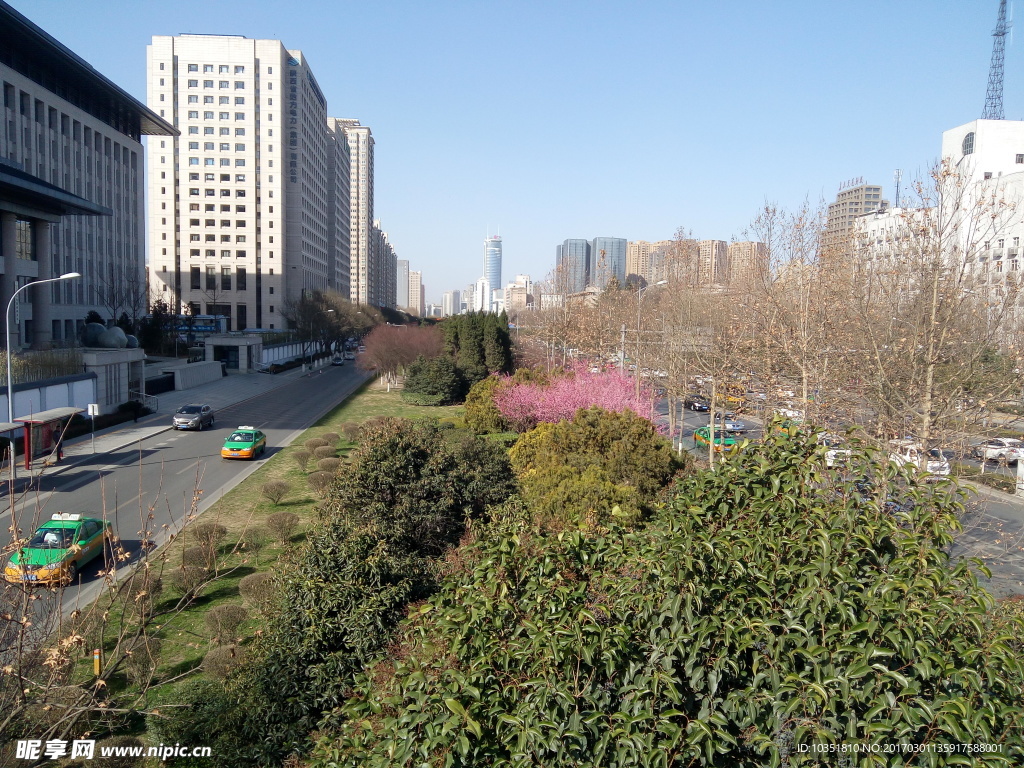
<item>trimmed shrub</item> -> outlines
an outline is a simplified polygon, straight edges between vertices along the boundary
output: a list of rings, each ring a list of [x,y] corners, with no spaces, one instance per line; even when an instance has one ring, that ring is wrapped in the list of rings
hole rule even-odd
[[[244,530],[240,536],[236,547],[236,551],[241,551],[247,554],[251,553],[253,556],[257,565],[259,551],[266,545],[268,537],[268,533],[267,529],[261,526],[254,526]]]
[[[246,609],[240,605],[232,604],[222,604],[212,607],[204,616],[204,621],[213,641],[218,644],[223,644],[233,642],[233,637],[238,627],[248,616]]]
[[[499,433],[509,431],[511,426],[498,409],[494,403],[493,396],[495,391],[507,384],[508,380],[497,375],[491,375],[473,384],[468,393],[465,400],[465,422],[467,427],[477,434]]]
[[[278,542],[282,544],[288,544],[299,521],[299,517],[295,513],[287,512],[277,512],[268,516],[266,520],[266,526]]]
[[[321,439],[325,440],[328,445],[335,445],[339,442],[340,438],[340,434],[333,432],[328,432],[321,435]]]
[[[274,480],[264,483],[261,487],[261,494],[275,505],[279,503],[283,497],[287,494],[290,489],[289,484],[282,480]]]
[[[256,572],[243,577],[239,583],[239,591],[244,600],[251,606],[258,611],[265,613],[271,609],[277,598],[278,592],[278,584],[276,575],[270,572]]]
[[[359,423],[353,422],[346,422],[341,425],[341,432],[349,442],[354,443],[359,439],[361,426]]]
[[[225,680],[240,666],[243,660],[243,649],[235,645],[221,645],[211,649],[203,659],[202,666],[205,673],[216,679]]]
[[[310,487],[320,498],[325,498],[330,488],[335,476],[328,472],[322,471],[317,471],[312,473],[308,476],[307,481]]]
[[[198,541],[199,545],[212,551],[217,549],[221,541],[227,533],[227,528],[221,524],[213,523],[202,523],[190,525],[189,530],[195,540]]]
[[[317,448],[313,451],[314,455],[317,459],[331,458],[336,455],[336,449],[331,446],[322,446]]]
[[[209,577],[209,572],[207,568],[196,565],[184,565],[180,567],[171,569],[166,575],[168,582],[184,596],[190,598],[194,598],[198,596]]]
[[[138,618],[145,620],[151,616],[155,601],[159,598],[163,588],[163,583],[161,579],[155,576],[154,572],[148,568],[140,568],[135,570],[126,581],[123,593],[126,601]]]
[[[151,636],[142,635],[137,638],[126,648],[125,661],[125,668],[127,676],[132,684],[143,689],[147,688],[159,663],[159,655],[162,644],[159,639]]]
[[[303,444],[307,450],[308,450],[314,454],[316,449],[327,445],[327,442],[321,438],[316,437],[305,440]]]
[[[333,457],[327,457],[319,460],[317,464],[319,470],[336,474],[342,463],[341,459]]]
[[[299,450],[293,453],[293,458],[301,470],[305,471],[309,462],[312,457],[312,453],[305,450]]]
[[[188,566],[199,567],[208,570],[213,570],[215,565],[216,555],[206,548],[202,546],[186,548],[182,553],[182,565],[188,567]]]

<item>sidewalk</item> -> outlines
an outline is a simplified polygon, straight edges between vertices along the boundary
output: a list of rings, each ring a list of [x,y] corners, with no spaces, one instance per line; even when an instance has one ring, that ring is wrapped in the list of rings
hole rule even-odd
[[[154,435],[171,430],[171,416],[180,406],[192,403],[209,404],[217,411],[281,387],[306,375],[301,368],[277,374],[232,374],[215,381],[185,390],[170,391],[157,396],[158,412],[140,418],[137,422],[127,422],[65,441],[64,446],[64,458],[57,464],[47,464],[48,457],[40,457],[35,460],[30,471],[18,466],[18,479],[32,477],[33,480],[44,474],[51,476],[59,473],[89,456],[113,453]],[[93,437],[95,442],[95,452],[93,448]]]

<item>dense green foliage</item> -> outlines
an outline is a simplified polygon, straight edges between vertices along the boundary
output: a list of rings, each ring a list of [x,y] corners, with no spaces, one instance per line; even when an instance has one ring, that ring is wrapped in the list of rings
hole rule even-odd
[[[447,405],[462,401],[466,393],[466,383],[451,357],[444,355],[431,359],[421,356],[409,366],[401,396],[403,400],[417,405],[432,406]]]
[[[493,373],[510,373],[512,368],[512,347],[506,314],[499,314],[470,312],[446,319],[441,325],[443,332],[446,352],[454,359],[456,367],[470,386]]]
[[[435,588],[435,560],[463,536],[467,519],[482,516],[489,505],[501,503],[515,489],[506,451],[486,440],[430,422],[384,419],[367,427],[320,508],[318,518],[294,564],[284,571],[282,608],[268,629],[254,641],[249,662],[236,684],[245,716],[241,729],[243,740],[255,748],[254,763],[275,765],[289,753],[304,751],[305,741],[324,715],[342,704],[353,677],[387,645],[409,602],[427,597]]]
[[[618,413],[595,408],[578,411],[574,419],[555,424],[543,423],[523,435],[510,451],[512,465],[520,481],[523,497],[537,520],[554,527],[605,525],[614,517],[621,522],[635,521],[652,503],[658,491],[668,483],[680,465],[668,440],[658,434],[653,424],[630,410]]]
[[[361,676],[344,710],[348,719],[316,748],[311,768],[410,766],[631,766],[924,765],[1020,765],[1024,759],[1020,614],[998,614],[965,563],[952,563],[946,553],[962,509],[960,494],[948,483],[918,484],[913,472],[868,456],[851,463],[854,478],[875,478],[868,486],[825,474],[823,452],[808,434],[776,434],[680,484],[678,498],[645,529],[547,535],[532,526],[527,513],[507,516],[480,530],[439,592],[409,615],[402,642]],[[808,751],[811,745],[872,745],[879,751],[846,755]],[[949,753],[942,746],[1001,744],[1001,752]],[[900,499],[900,514],[889,514],[885,501]]]

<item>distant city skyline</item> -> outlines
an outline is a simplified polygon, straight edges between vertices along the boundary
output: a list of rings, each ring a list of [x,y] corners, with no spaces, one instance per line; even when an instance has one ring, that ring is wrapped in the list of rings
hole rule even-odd
[[[727,7],[655,0],[629,8],[607,4],[537,3],[434,6],[407,2],[345,6],[310,0],[295,14],[264,0],[207,2],[143,3],[128,0],[12,0],[11,5],[140,102],[146,103],[146,46],[154,36],[209,32],[283,41],[306,55],[334,115],[357,116],[377,140],[374,216],[382,221],[396,252],[424,275],[431,303],[479,278],[479,244],[486,222],[501,222],[505,273],[526,272],[541,280],[553,268],[552,247],[570,234],[610,233],[628,240],[669,241],[680,226],[702,239],[739,240],[766,200],[793,209],[805,201],[831,203],[843,181],[857,177],[882,187],[882,196],[894,200],[893,171],[902,168],[904,190],[937,159],[934,136],[982,115],[998,1],[908,0],[902,3],[826,4],[800,0],[779,4],[742,2]],[[578,32],[582,13],[590,39],[615,39],[621,50],[644,50],[644,56],[566,58],[560,51],[567,36]],[[1024,118],[1024,77],[1019,44],[1006,40],[1005,118]],[[561,112],[569,92],[577,102],[608,105],[620,114],[650,116],[628,134],[621,121],[576,121]],[[503,55],[481,61],[476,42],[485,31],[502,29]],[[386,28],[392,55],[381,56],[379,36],[348,32]],[[868,64],[871,76],[849,77]],[[352,61],[368,62],[353,76]]]

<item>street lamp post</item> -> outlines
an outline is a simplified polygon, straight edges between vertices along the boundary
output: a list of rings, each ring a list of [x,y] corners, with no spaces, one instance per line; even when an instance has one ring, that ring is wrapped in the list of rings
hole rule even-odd
[[[81,277],[80,273],[70,272],[55,278],[50,278],[27,283],[14,291],[7,305],[5,316],[7,384],[8,412],[8,423],[13,424],[14,411],[13,406],[13,383],[11,365],[11,353],[10,312],[16,298],[20,292],[31,286],[37,286],[43,284]],[[16,467],[14,446],[16,441],[12,438],[10,442],[10,455],[12,471],[12,477],[16,477]]]

